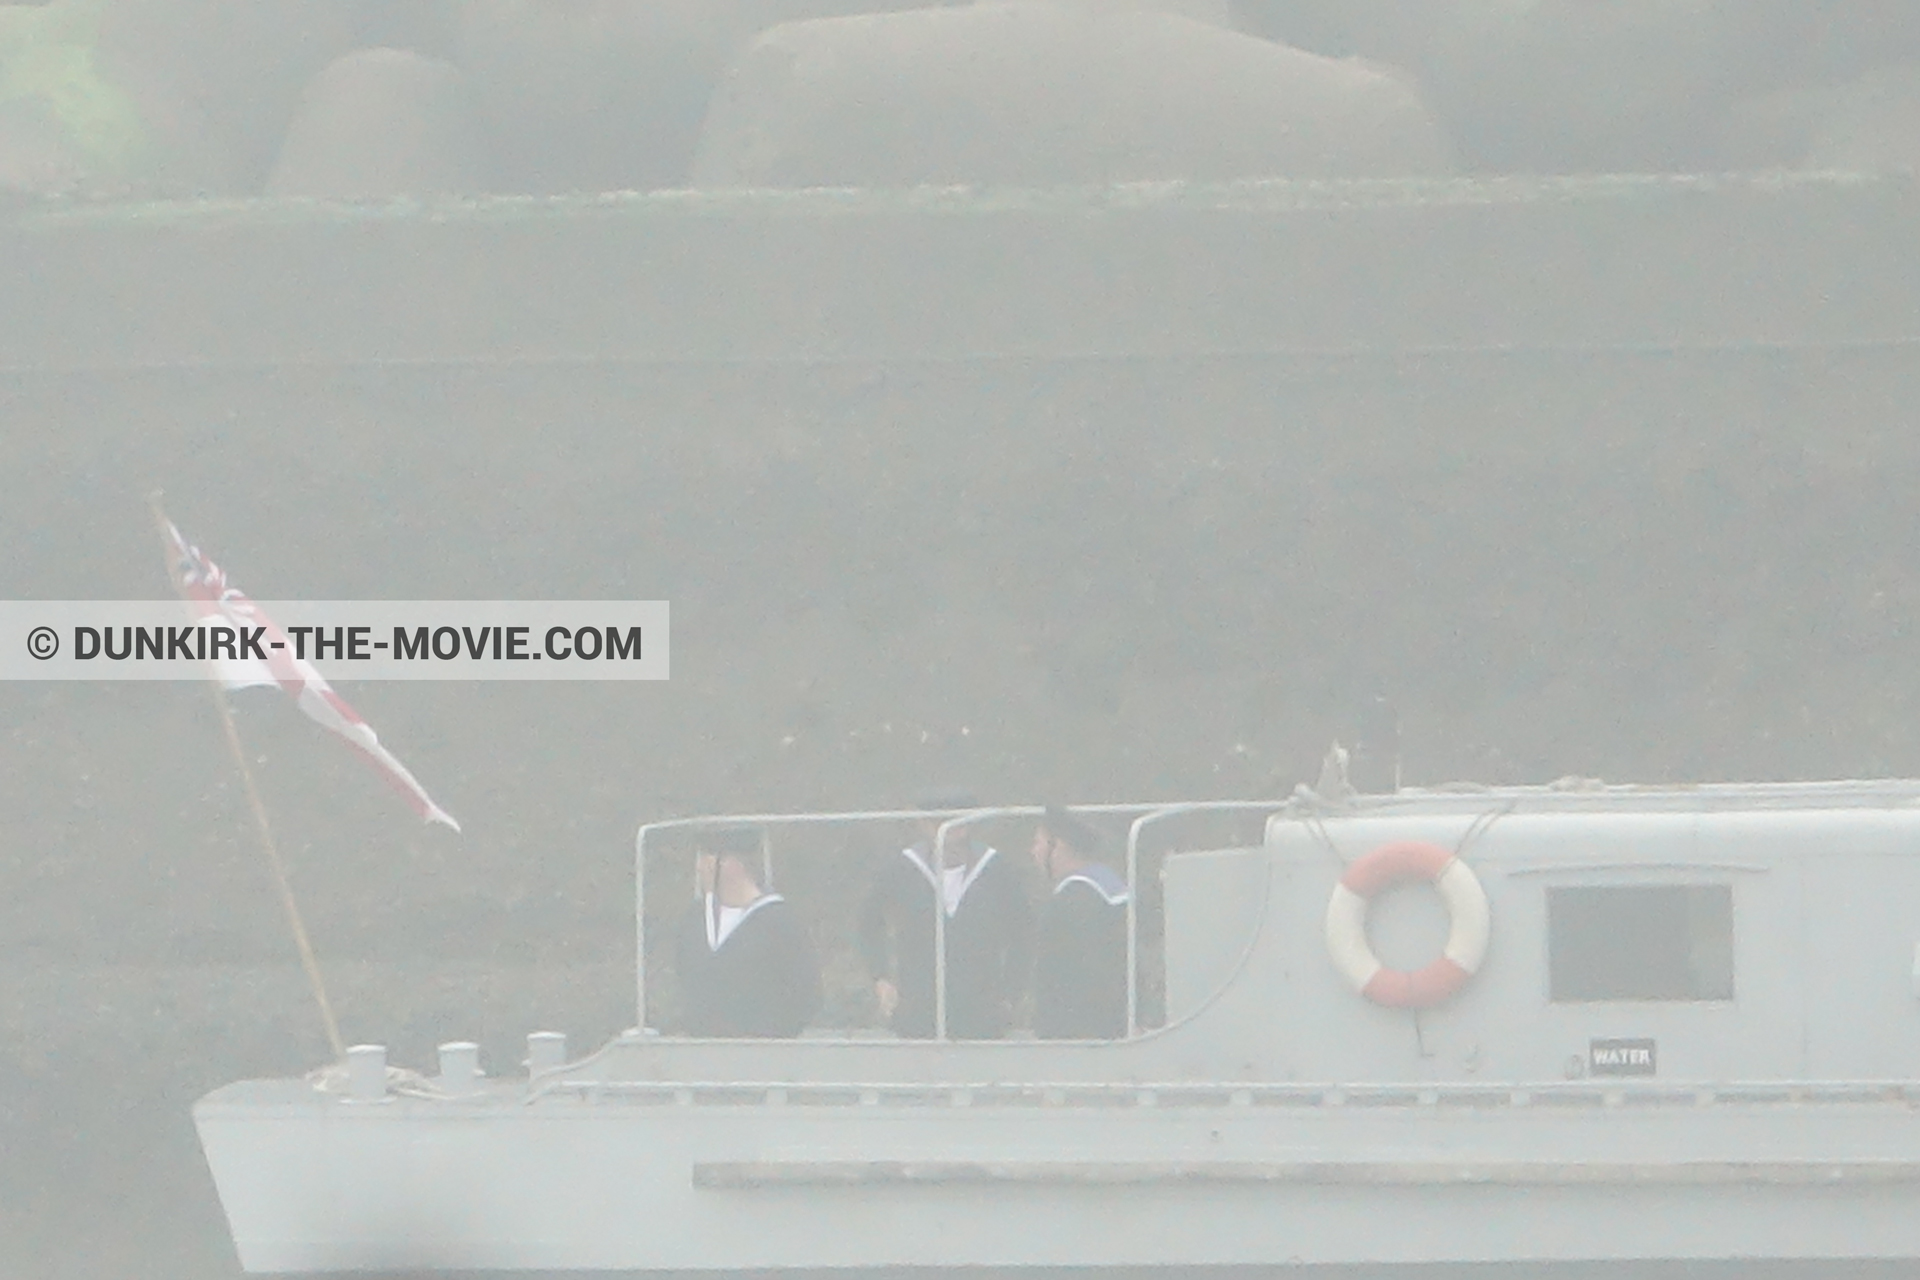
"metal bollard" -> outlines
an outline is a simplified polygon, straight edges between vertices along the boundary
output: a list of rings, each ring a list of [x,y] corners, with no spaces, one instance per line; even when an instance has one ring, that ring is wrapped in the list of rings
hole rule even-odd
[[[527,1038],[527,1064],[530,1078],[565,1065],[567,1051],[567,1039],[564,1033],[543,1031],[529,1034]]]
[[[449,1094],[463,1094],[478,1091],[482,1075],[479,1064],[479,1046],[473,1042],[450,1042],[439,1045],[440,1087]]]
[[[361,1044],[347,1049],[348,1098],[357,1102],[377,1102],[386,1098],[386,1049],[384,1045]]]

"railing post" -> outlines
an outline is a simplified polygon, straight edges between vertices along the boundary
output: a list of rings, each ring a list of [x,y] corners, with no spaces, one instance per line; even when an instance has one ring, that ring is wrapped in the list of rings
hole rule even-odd
[[[1126,908],[1126,1013],[1125,1034],[1129,1040],[1138,1033],[1138,856],[1141,831],[1152,815],[1144,813],[1129,824],[1126,853],[1126,881],[1128,889]]]
[[[636,836],[635,876],[636,958],[635,964],[636,980],[636,1030],[644,1032],[647,1025],[647,980],[645,911],[646,907],[645,885],[647,840],[652,824],[640,826]]]
[[[959,819],[951,818],[940,824],[935,833],[933,855],[934,884],[933,889],[934,931],[935,1039],[941,1041],[947,1039],[947,972],[945,878],[945,852],[949,831]]]

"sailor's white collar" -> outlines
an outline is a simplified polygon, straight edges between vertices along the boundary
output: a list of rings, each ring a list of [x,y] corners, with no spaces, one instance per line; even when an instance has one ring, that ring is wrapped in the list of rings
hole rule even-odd
[[[727,908],[723,906],[716,910],[714,894],[710,893],[704,896],[703,907],[707,941],[710,951],[717,951],[748,917],[764,906],[784,900],[777,894],[766,894],[744,908]]]
[[[1125,904],[1129,899],[1130,893],[1126,886],[1115,877],[1113,885],[1102,884],[1099,879],[1085,872],[1075,872],[1064,877],[1056,884],[1053,891],[1056,896],[1071,884],[1080,883],[1090,886],[1096,892],[1110,905],[1117,906]]]
[[[950,918],[955,915],[965,896],[986,866],[997,854],[997,849],[990,847],[985,850],[971,867],[964,869],[956,866],[945,868],[947,883],[944,890],[924,855],[916,847],[908,846],[901,851],[941,897],[946,914]]]

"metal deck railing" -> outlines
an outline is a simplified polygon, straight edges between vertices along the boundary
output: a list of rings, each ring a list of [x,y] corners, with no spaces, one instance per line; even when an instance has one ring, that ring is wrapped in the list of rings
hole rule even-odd
[[[1143,836],[1151,827],[1179,817],[1199,815],[1260,814],[1270,818],[1297,802],[1290,799],[1262,801],[1139,802],[1072,806],[1074,814],[1131,816],[1126,840],[1125,877],[1129,892],[1126,915],[1127,1037],[1139,1032],[1139,861]],[[911,809],[801,814],[744,814],[676,819],[644,824],[637,831],[635,844],[636,924],[636,1028],[648,1026],[646,935],[646,867],[650,840],[665,832],[728,826],[811,828],[856,824],[904,824],[941,818],[941,812]],[[937,880],[945,869],[952,834],[968,826],[999,819],[1039,818],[1046,812],[1041,806],[1007,806],[954,812],[940,820],[933,844],[933,869]],[[947,1039],[946,912],[935,909],[935,1039]]]

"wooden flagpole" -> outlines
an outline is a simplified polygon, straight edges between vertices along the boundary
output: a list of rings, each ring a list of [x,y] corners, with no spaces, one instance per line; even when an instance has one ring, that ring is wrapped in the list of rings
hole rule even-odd
[[[339,1061],[345,1060],[345,1048],[312,944],[292,890],[289,873],[275,841],[261,793],[245,753],[224,692],[218,678],[210,675],[208,687],[251,807],[253,818],[311,989],[317,1003],[332,1052]],[[170,582],[184,601],[188,598],[173,549],[169,522],[160,505],[161,492],[155,491],[148,498],[164,547]]]

